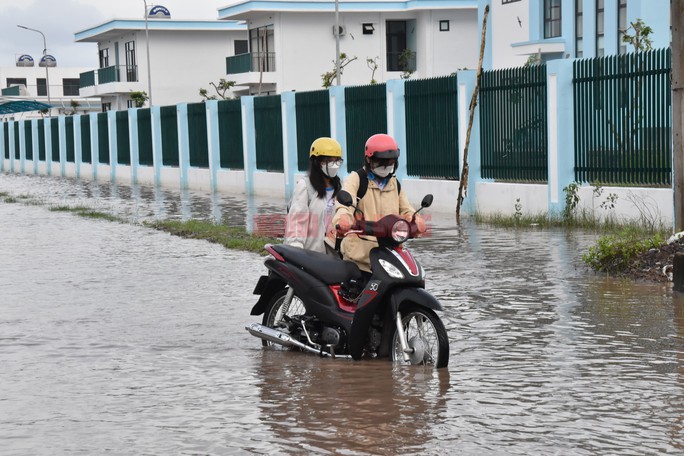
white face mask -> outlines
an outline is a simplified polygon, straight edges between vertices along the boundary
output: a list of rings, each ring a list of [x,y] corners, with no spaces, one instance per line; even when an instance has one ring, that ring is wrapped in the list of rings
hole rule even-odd
[[[327,177],[333,178],[337,175],[341,165],[339,164],[326,163],[326,164],[321,165],[321,169],[324,175],[329,176]]]
[[[378,166],[372,169],[373,174],[381,178],[384,178],[393,173],[394,169],[394,165],[389,165],[391,166]]]

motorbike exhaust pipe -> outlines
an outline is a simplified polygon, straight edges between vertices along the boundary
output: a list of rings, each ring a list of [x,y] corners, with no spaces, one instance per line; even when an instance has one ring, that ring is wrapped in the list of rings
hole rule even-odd
[[[331,356],[331,354],[325,351],[322,351],[293,339],[290,335],[269,327],[256,323],[252,323],[245,326],[245,329],[255,336],[273,343],[276,343],[285,346],[297,347],[303,350],[323,356]]]

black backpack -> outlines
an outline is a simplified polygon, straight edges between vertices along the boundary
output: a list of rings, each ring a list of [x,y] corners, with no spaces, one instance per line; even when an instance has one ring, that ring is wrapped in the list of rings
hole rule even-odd
[[[363,167],[356,171],[359,176],[359,187],[357,193],[357,201],[363,198],[367,192],[368,184],[368,176],[366,171]],[[397,178],[397,189],[398,195],[401,191],[401,184]]]

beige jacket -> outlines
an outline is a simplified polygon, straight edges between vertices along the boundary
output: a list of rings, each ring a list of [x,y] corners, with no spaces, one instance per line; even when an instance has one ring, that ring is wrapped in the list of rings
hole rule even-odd
[[[392,177],[382,191],[374,180],[369,179],[367,191],[365,195],[358,204],[358,208],[363,211],[366,220],[378,220],[388,214],[413,215],[415,211],[409,202],[404,190],[397,192],[397,177]],[[370,250],[378,245],[375,237],[362,235],[362,239],[354,234],[348,234],[342,242],[341,249],[344,259],[354,261],[361,269],[370,273]],[[352,172],[344,181],[342,189],[350,193],[355,202],[360,180],[358,173]],[[337,203],[332,223],[333,227],[337,224],[343,213],[352,216],[354,209],[345,207]]]
[[[300,180],[296,183],[289,211],[286,219],[285,244],[319,252],[326,253],[325,242],[334,248],[335,242],[333,229],[325,224],[326,198],[320,198],[307,177]]]

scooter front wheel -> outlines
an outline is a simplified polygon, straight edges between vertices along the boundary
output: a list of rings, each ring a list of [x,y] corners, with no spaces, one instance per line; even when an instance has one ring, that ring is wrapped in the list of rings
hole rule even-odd
[[[286,298],[289,288],[286,288],[274,294],[266,307],[263,318],[262,323],[265,326],[289,333],[289,326],[285,316],[291,317],[295,315],[304,315],[306,311],[304,304],[295,294],[286,306]],[[268,346],[283,347],[263,339],[262,340],[262,346]]]
[[[448,335],[442,322],[432,310],[418,306],[412,305],[401,308],[402,324],[409,350],[409,362],[405,361],[399,333],[395,327],[393,331],[391,357],[392,361],[403,364],[420,365],[432,365],[437,368],[448,366],[449,350]]]

